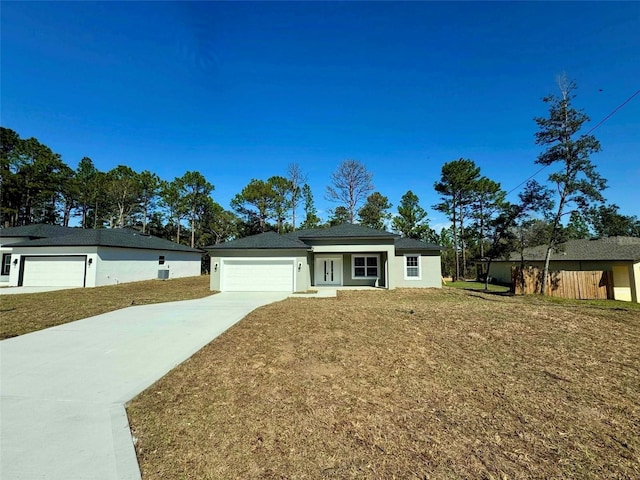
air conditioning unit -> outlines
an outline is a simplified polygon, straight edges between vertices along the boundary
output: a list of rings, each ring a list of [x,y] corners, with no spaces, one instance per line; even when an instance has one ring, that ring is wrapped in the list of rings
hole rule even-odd
[[[162,270],[158,270],[158,279],[163,280],[169,279],[169,270],[167,269],[160,269]]]

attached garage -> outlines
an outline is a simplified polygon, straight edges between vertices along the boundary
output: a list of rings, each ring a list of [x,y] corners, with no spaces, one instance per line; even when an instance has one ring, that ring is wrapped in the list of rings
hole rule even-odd
[[[21,278],[18,285],[27,286],[49,286],[72,287],[84,287],[85,285],[87,256],[22,256]]]
[[[160,274],[173,278],[201,275],[202,251],[128,229],[87,229],[41,225],[29,225],[0,229],[0,242],[5,264],[9,257],[8,286],[45,287],[66,287],[77,288],[102,286],[157,279]],[[10,252],[10,257],[4,252]]]
[[[221,286],[223,291],[271,291],[294,292],[294,259],[272,259],[248,258],[246,259],[221,259]]]

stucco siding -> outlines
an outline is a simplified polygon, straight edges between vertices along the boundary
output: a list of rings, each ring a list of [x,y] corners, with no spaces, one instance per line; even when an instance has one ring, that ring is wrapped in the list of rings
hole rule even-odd
[[[631,275],[630,266],[617,265],[613,267],[614,295],[614,299],[622,301],[632,301],[631,286]]]
[[[95,275],[97,260],[97,247],[50,247],[45,249],[38,247],[17,247],[13,249],[12,256],[12,266],[9,277],[9,286],[18,286],[20,278],[20,267],[23,263],[22,257],[41,256],[57,256],[80,255],[86,256],[87,260],[87,266],[85,274],[85,286],[90,287],[95,286]],[[17,261],[17,267],[13,266],[13,261]],[[91,260],[91,265],[88,264]]]
[[[9,248],[0,248],[0,260],[1,262],[5,255],[11,255],[13,249]],[[9,281],[10,275],[2,275],[0,272],[0,283],[8,283]],[[10,267],[10,271],[15,268],[11,262]]]
[[[2,230],[0,230],[0,262],[2,259],[4,254],[12,254],[12,247],[4,245],[15,243],[17,243],[29,240],[29,237],[8,237],[2,236]],[[10,284],[10,275],[2,275],[0,272],[0,284]],[[10,271],[18,269],[13,264],[13,259],[12,257]]]
[[[241,258],[245,259],[250,258],[267,260],[270,258],[291,258],[294,263],[294,291],[301,292],[308,290],[310,285],[310,271],[308,263],[307,252],[303,250],[287,249],[236,250],[231,249],[224,250],[215,250],[210,252],[211,256],[210,273],[210,287],[212,291],[221,291],[221,277],[223,266],[223,260],[228,259]]]
[[[633,277],[632,284],[632,301],[640,304],[640,262],[633,263],[632,270]]]
[[[194,276],[199,276],[201,269],[201,254],[193,252],[135,249],[107,247],[98,247],[98,253],[99,261],[97,262],[95,286],[109,285],[146,280],[157,279],[159,270],[169,270],[169,278],[176,278]],[[164,256],[164,264],[159,265],[159,256]]]
[[[354,278],[353,271],[353,254],[344,254],[343,267],[343,286],[368,286],[387,287],[386,277],[387,279],[387,273],[385,266],[386,260],[388,256],[388,252],[372,251],[363,251],[362,255],[374,255],[378,257],[378,277],[374,278]]]
[[[442,284],[441,265],[441,260],[440,255],[436,252],[432,253],[416,252],[403,252],[390,257],[390,283],[396,287],[411,288],[441,288]],[[420,278],[406,278],[405,265],[405,261],[406,255],[420,255]]]

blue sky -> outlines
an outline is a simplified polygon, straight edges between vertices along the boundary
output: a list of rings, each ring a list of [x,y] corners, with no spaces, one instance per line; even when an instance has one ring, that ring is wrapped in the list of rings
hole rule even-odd
[[[537,170],[534,117],[547,115],[541,97],[557,92],[556,77],[564,71],[579,84],[575,104],[591,117],[592,127],[640,88],[640,3],[452,2],[363,3],[115,2],[1,2],[1,124],[25,137],[35,137],[58,153],[73,168],[86,155],[103,171],[124,163],[137,170],[150,169],[168,181],[188,170],[198,170],[216,187],[212,197],[223,206],[252,179],[286,174],[287,164],[297,162],[307,174],[321,215],[334,205],[323,198],[331,174],[343,159],[358,159],[373,173],[375,187],[397,207],[401,196],[410,188],[429,212],[432,226],[444,225],[445,219],[430,207],[439,200],[433,189],[443,163],[460,158],[472,158],[486,175],[511,190]],[[626,214],[640,215],[640,94],[595,131],[603,150],[592,158],[610,186],[604,195]],[[535,177],[544,182],[551,169]]]

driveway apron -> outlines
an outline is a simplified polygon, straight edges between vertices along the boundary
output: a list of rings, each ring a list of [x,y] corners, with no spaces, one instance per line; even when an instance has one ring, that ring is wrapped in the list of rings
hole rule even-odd
[[[132,307],[47,329],[0,342],[0,479],[97,480],[139,480],[140,476],[124,404],[244,317],[255,308],[288,297],[285,293],[222,293],[197,300]]]

